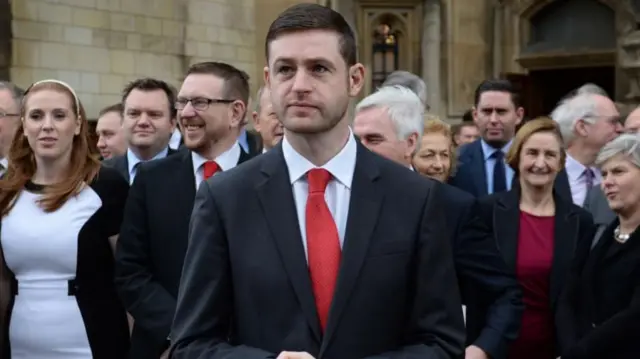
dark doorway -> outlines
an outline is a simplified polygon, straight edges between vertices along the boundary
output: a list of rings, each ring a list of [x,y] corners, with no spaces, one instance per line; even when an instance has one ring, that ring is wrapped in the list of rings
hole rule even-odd
[[[529,94],[532,98],[528,100],[536,104],[528,110],[529,117],[533,118],[550,114],[560,101],[572,91],[587,83],[592,83],[602,88],[612,97],[615,95],[615,67],[592,67],[531,71],[529,74],[529,83],[531,87]]]

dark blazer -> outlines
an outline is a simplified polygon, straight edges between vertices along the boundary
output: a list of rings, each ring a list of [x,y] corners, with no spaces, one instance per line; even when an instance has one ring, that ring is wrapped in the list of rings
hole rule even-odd
[[[616,215],[611,209],[605,195],[600,186],[594,186],[588,191],[586,200],[583,208],[589,211],[593,217],[594,223],[597,227],[592,246],[596,245],[602,234],[611,223],[616,219]]]
[[[135,320],[131,341],[130,359],[157,359],[168,346],[167,340],[174,314],[184,256],[187,246],[189,223],[196,192],[191,152],[183,149],[178,154],[142,164],[139,168],[129,193],[116,253],[116,284],[125,307]],[[245,161],[250,157],[241,150],[240,163]]]
[[[479,197],[488,195],[484,155],[480,139],[459,148],[458,155],[458,168],[455,175],[448,180],[450,184],[463,190],[471,194],[476,197]],[[562,170],[558,175],[554,184],[554,191],[561,196],[565,198],[571,199],[571,191],[566,171]],[[514,175],[512,189],[517,186],[517,176]]]
[[[466,192],[452,186],[444,184],[439,189],[446,201],[445,206],[449,228],[453,230],[454,260],[463,302],[466,306],[466,319],[467,345],[475,345],[484,350],[493,359],[506,358],[508,344],[517,338],[522,313],[524,308],[520,288],[511,271],[507,267],[496,245],[488,226],[480,219],[475,198]]]
[[[78,238],[76,277],[69,281],[69,295],[75,298],[86,328],[87,335],[93,358],[101,359],[124,358],[129,349],[129,331],[125,309],[118,297],[113,281],[114,265],[113,252],[108,239],[119,233],[125,203],[129,186],[114,169],[103,166],[89,187],[102,199],[102,207],[83,225]],[[18,293],[18,282],[6,264],[0,245],[0,359],[11,359],[9,336],[10,319],[15,297]]]
[[[252,130],[246,130],[247,144],[248,142],[249,150],[249,154],[253,157],[258,155],[262,153],[263,149],[263,143],[260,134]]]
[[[554,191],[555,211],[554,236],[554,249],[551,274],[550,289],[551,310],[556,313],[558,300],[567,280],[576,249],[579,244],[586,242],[590,243],[593,233],[593,222],[589,213],[564,198]],[[518,185],[513,190],[490,195],[479,199],[479,213],[483,222],[490,226],[490,230],[494,235],[496,243],[511,273],[516,273],[517,263],[517,252],[519,233],[520,211],[519,207],[520,197],[520,189]]]
[[[640,358],[640,348],[638,340],[640,333],[640,229],[636,229],[629,240],[623,245],[618,244],[613,237],[614,230],[620,222],[616,218],[603,232],[601,239],[591,251],[590,243],[583,243],[578,249],[571,276],[559,306],[558,317],[561,324],[559,332],[563,359],[621,359]]]
[[[102,163],[106,166],[111,167],[115,169],[130,183],[130,177],[128,165],[128,158],[126,153],[123,155],[117,156],[111,157],[113,158],[103,160]],[[179,151],[171,148],[168,148],[167,156],[173,155]]]
[[[205,358],[275,358],[281,350],[306,351],[316,358],[402,358],[406,359],[457,358],[464,351],[464,326],[454,267],[448,233],[441,208],[444,202],[436,188],[439,184],[369,151],[358,143],[357,157],[351,189],[349,213],[340,270],[326,331],[321,331],[317,314],[289,176],[281,144],[237,169],[209,179],[198,191],[191,223],[189,243],[172,334],[172,359]]]

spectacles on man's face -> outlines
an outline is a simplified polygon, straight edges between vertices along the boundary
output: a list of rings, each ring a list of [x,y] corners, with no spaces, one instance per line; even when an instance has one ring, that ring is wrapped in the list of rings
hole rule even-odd
[[[11,113],[0,110],[0,119],[4,118],[13,117],[18,117],[21,115],[16,113]]]
[[[185,108],[189,102],[195,110],[202,111],[207,110],[211,104],[229,104],[234,102],[236,100],[226,99],[218,99],[198,98],[194,98],[190,99],[186,98],[178,98],[176,102],[175,101],[175,106],[176,110],[181,110]]]

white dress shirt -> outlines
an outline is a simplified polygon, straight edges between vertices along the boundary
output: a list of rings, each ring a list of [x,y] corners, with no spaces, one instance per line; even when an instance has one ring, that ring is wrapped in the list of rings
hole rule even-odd
[[[350,133],[348,141],[341,151],[324,165],[320,167],[328,171],[332,176],[325,191],[325,199],[336,224],[341,247],[344,242],[350,199],[350,195],[357,154],[357,144],[354,136]],[[307,172],[317,167],[295,150],[287,140],[286,135],[282,141],[282,149],[291,182],[298,220],[306,256],[308,259],[306,231],[306,206],[308,195],[308,183],[306,177]]]
[[[179,150],[181,139],[182,141],[182,136],[180,131],[177,127],[173,132],[170,138],[169,145],[169,147],[175,150]]]
[[[127,149],[128,173],[129,171],[130,184],[132,184],[134,180],[137,170],[136,165],[141,162],[147,162],[138,158],[131,150],[132,149]],[[168,153],[168,147],[167,147],[151,159],[152,160],[160,159],[166,157]]]
[[[8,160],[5,158],[0,158],[0,176],[2,176],[5,172],[8,167]]]
[[[586,167],[568,154],[566,156],[565,167],[567,174],[571,191],[573,203],[579,206],[583,206],[588,192],[587,185],[587,177],[585,173]],[[589,167],[594,175],[592,183],[594,186],[599,185],[602,179],[600,171],[595,167]]]
[[[241,153],[240,146],[237,141],[232,147],[220,155],[214,160],[218,165],[222,171],[227,171],[237,166]],[[209,160],[202,156],[192,151],[191,154],[192,159],[196,190],[204,179],[204,164]]]

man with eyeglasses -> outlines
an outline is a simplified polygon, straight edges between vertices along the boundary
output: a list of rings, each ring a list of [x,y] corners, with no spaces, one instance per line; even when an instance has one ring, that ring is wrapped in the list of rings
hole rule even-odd
[[[7,156],[14,136],[19,124],[20,118],[19,110],[20,108],[20,104],[24,91],[10,82],[0,81],[0,176],[2,176],[6,170],[8,165],[8,161]]]
[[[597,154],[604,145],[618,136],[623,130],[619,112],[612,100],[603,94],[592,92],[583,92],[562,101],[551,114],[551,118],[556,122],[562,134],[567,154],[564,171],[560,173],[556,179],[556,188],[560,188],[559,193],[566,197],[570,197],[574,204],[581,206],[585,204],[589,191],[601,182],[601,176],[599,170],[594,165]]]
[[[194,203],[196,191],[201,182],[222,171],[228,171],[251,157],[238,145],[237,134],[245,116],[249,93],[248,74],[228,64],[215,62],[207,62],[191,65],[174,104],[186,148],[173,155],[140,165],[130,190],[116,251],[116,284],[125,307],[135,321],[131,341],[130,359],[157,359],[164,356],[169,346],[171,326],[175,310],[183,263],[188,241],[189,223]]]

